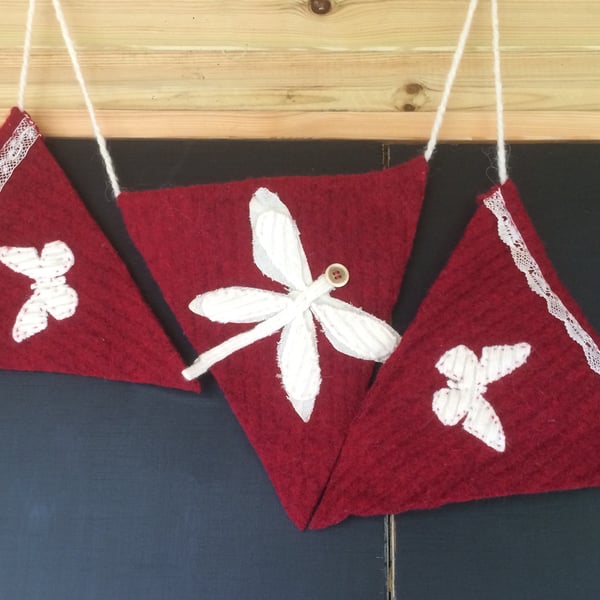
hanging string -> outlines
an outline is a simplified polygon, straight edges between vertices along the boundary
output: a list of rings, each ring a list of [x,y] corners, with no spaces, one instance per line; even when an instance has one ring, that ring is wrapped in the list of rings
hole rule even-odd
[[[505,141],[503,96],[500,57],[499,27],[498,8],[497,0],[491,0],[492,18],[492,40],[494,64],[494,73],[496,104],[497,134],[497,160],[499,179],[500,183],[504,184],[508,178]]]
[[[61,6],[60,0],[52,0],[57,19],[60,26],[62,35],[69,54],[76,78],[80,86],[85,103],[92,125],[93,130],[105,167],[115,198],[119,196],[121,191],[112,160],[107,148],[106,141],[101,132],[96,118],[95,111],[88,92],[78,60],[74,44],[70,36]]]
[[[36,0],[29,0],[24,42],[22,63],[20,75],[18,95],[18,101],[17,105],[20,110],[24,110],[24,101],[31,53],[32,41],[32,33],[36,4]]]
[[[459,39],[448,74],[440,103],[437,110],[429,141],[424,155],[425,159],[429,161],[437,145],[438,137],[446,111],[450,95],[469,35],[474,15],[478,4],[478,0],[471,0],[468,9],[467,15]]]

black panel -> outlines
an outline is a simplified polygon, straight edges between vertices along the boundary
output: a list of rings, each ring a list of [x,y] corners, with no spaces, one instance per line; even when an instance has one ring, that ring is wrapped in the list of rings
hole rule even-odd
[[[24,600],[232,600],[376,599],[385,597],[384,519],[353,520],[329,531],[299,533],[286,517],[259,462],[217,386],[207,376],[201,396],[157,388],[58,375],[0,372],[0,598]],[[155,143],[125,141],[111,146],[124,186],[137,189],[265,175],[357,172],[382,168],[382,152],[380,144],[346,143],[159,142]],[[49,141],[49,145],[86,203],[130,266],[151,302],[188,358],[194,356],[126,235],[118,209],[110,199],[95,146],[91,141]]]
[[[397,516],[396,597],[400,600],[587,600],[600,597],[600,489],[594,489],[474,502]],[[511,148],[511,176],[560,276],[597,331],[600,326],[600,146],[596,145],[516,145]],[[416,312],[419,303],[443,266],[475,207],[475,198],[496,182],[492,165],[494,148],[475,146],[442,146],[434,157],[426,201],[413,256],[396,312],[396,322],[403,330]],[[405,148],[392,148],[392,162],[401,161]]]
[[[113,600],[280,599],[381,598],[384,592],[382,519],[355,520],[337,528],[316,533],[299,533],[284,514],[263,469],[218,390],[207,388],[202,396],[152,387],[49,374],[24,374],[0,372],[0,598],[24,600]]]
[[[374,600],[385,597],[383,519],[352,520],[326,531],[300,533],[288,522],[260,465],[217,387],[208,377],[202,395],[68,376],[1,372],[0,377],[0,598],[59,600],[200,599],[307,599]],[[586,599],[600,597],[600,490],[581,491],[471,503],[397,517],[397,600],[460,599]],[[512,147],[513,176],[557,270],[596,328],[600,330],[600,252],[597,235],[600,228],[600,147],[596,145],[543,145]],[[139,189],[264,175],[356,172],[379,168],[386,156],[379,144],[338,142],[175,142],[119,141],[111,146],[124,187]],[[435,156],[416,248],[395,315],[395,324],[404,330],[458,240],[475,206],[474,198],[493,184],[492,147],[443,145]],[[99,222],[122,254],[151,303],[188,360],[192,352],[125,233],[118,209],[111,202],[95,147],[91,141],[50,141],[49,145]],[[393,164],[414,156],[418,146],[395,146],[390,150]]]

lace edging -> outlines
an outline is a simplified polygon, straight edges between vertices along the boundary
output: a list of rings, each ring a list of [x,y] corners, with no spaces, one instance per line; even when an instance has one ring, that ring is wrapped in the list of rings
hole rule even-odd
[[[546,301],[549,314],[562,321],[569,336],[582,348],[589,366],[595,373],[600,374],[600,350],[590,336],[554,292],[544,277],[539,266],[531,254],[506,205],[500,189],[491,196],[483,201],[484,205],[493,213],[498,222],[498,234],[503,243],[509,248],[514,262],[517,267],[525,276],[530,289]]]
[[[37,129],[30,119],[25,116],[19,123],[11,135],[0,150],[0,192],[9,180],[15,170],[26,156],[32,146],[40,135]]]

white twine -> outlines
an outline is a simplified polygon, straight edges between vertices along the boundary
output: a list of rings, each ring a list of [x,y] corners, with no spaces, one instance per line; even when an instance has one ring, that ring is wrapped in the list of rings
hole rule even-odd
[[[24,101],[31,53],[32,41],[32,34],[33,22],[36,5],[36,0],[29,0],[25,34],[22,63],[19,82],[18,97],[18,108],[23,111],[24,109]]]
[[[70,57],[77,81],[78,81],[92,125],[93,130],[105,167],[115,198],[119,196],[121,191],[112,160],[107,148],[106,141],[101,132],[96,118],[95,111],[88,92],[78,60],[77,55],[73,41],[70,36],[61,6],[60,0],[52,0],[56,15],[66,47]]]
[[[499,31],[498,4],[496,0],[491,0],[492,24],[492,40],[494,63],[494,73],[496,104],[497,134],[497,160],[499,180],[502,185],[508,180],[505,140],[503,95],[501,73]]]
[[[459,39],[448,74],[443,91],[442,98],[437,110],[429,141],[424,156],[427,162],[429,161],[434,151],[437,144],[439,134],[446,111],[450,95],[465,48],[469,36],[474,14],[478,4],[478,0],[470,0],[466,18]]]

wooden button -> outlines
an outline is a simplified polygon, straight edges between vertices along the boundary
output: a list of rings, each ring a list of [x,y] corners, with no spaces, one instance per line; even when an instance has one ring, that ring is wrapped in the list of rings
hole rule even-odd
[[[349,271],[343,264],[335,263],[327,267],[325,274],[327,280],[332,286],[337,287],[343,287],[348,283],[349,279]]]

